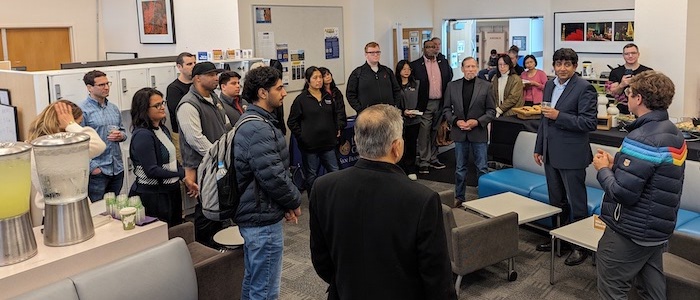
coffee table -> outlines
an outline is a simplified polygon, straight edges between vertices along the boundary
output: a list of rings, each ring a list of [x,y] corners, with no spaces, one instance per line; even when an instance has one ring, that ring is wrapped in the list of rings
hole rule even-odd
[[[218,243],[227,249],[234,249],[239,247],[239,246],[244,244],[244,240],[240,233],[238,226],[232,226],[223,229],[216,233],[213,237],[214,242]]]
[[[520,225],[555,215],[561,212],[561,208],[555,207],[526,197],[510,192],[506,192],[500,194],[464,202],[463,207],[476,212],[489,218],[502,215],[511,212],[516,212],[518,215],[518,224]]]
[[[592,251],[595,253],[597,250],[597,245],[603,234],[604,230],[594,228],[594,217],[592,216],[585,219],[551,230],[550,233],[552,241],[552,245],[554,245],[557,239],[563,240]],[[550,284],[554,285],[554,259],[555,251],[553,246],[551,252],[550,277]]]

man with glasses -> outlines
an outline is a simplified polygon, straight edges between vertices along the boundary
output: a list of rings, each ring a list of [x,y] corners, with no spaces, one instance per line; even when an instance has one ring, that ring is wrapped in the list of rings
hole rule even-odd
[[[639,63],[639,59],[640,53],[636,44],[630,43],[623,47],[623,59],[625,60],[625,64],[614,69],[610,73],[609,79],[605,85],[607,93],[614,96],[618,102],[618,107],[621,113],[626,114],[630,112],[627,106],[627,98],[624,92],[625,88],[628,87],[632,77],[642,72],[652,69]]]
[[[379,63],[381,52],[379,44],[375,42],[371,42],[365,45],[365,51],[366,63],[356,68],[349,76],[346,89],[346,96],[349,104],[358,114],[367,107],[377,104],[388,104],[396,106],[402,100],[401,88],[397,81],[393,72],[390,68]]]
[[[591,163],[593,158],[589,141],[589,132],[596,130],[597,122],[596,114],[597,96],[595,88],[587,81],[576,74],[578,54],[570,48],[562,48],[554,52],[553,63],[556,77],[545,84],[543,104],[550,102],[549,106],[542,105],[542,116],[538,130],[534,153],[534,159],[537,164],[544,166],[550,204],[562,208],[562,212],[559,216],[562,224],[569,224],[588,217],[587,194],[585,183],[586,167]],[[564,263],[570,266],[581,264],[588,257],[588,252],[579,247],[574,247]],[[537,251],[551,251],[551,241],[537,246]]]
[[[104,72],[93,70],[84,75],[83,80],[89,93],[87,99],[79,105],[83,112],[83,120],[81,125],[90,127],[96,130],[100,137],[107,144],[104,152],[90,161],[90,175],[88,189],[88,196],[92,202],[103,199],[104,194],[108,192],[120,193],[123,184],[124,170],[121,149],[119,143],[125,141],[127,137],[125,129],[123,125],[120,111],[118,107],[107,99],[109,95],[111,83]]]
[[[200,62],[193,67],[192,71],[193,83],[188,92],[181,100],[176,111],[181,138],[180,145],[186,179],[197,183],[197,169],[203,157],[215,141],[232,128],[221,101],[214,91],[218,85],[218,74],[223,71],[210,62]],[[195,236],[196,240],[205,245],[214,246],[213,235],[224,227],[222,223],[209,220],[202,214],[202,207],[199,201],[194,210]]]
[[[417,144],[417,150],[419,157],[419,173],[424,174],[429,173],[429,168],[442,169],[447,167],[437,159],[437,146],[435,138],[437,133],[438,126],[442,120],[443,96],[448,83],[452,80],[453,74],[452,69],[446,59],[438,57],[439,48],[433,40],[427,40],[424,42],[423,57],[422,57],[410,63],[416,80],[420,81],[418,92],[418,102],[417,109],[423,112],[421,120]]]

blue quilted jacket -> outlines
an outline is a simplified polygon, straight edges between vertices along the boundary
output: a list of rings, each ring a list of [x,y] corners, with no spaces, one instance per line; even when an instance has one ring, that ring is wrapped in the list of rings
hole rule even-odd
[[[234,165],[239,189],[242,193],[239,206],[234,220],[238,226],[245,227],[265,226],[279,222],[287,210],[299,208],[301,201],[301,197],[299,192],[293,184],[289,170],[289,152],[283,133],[275,127],[277,120],[273,115],[256,105],[250,105],[239,121],[252,114],[262,117],[265,121],[251,121],[238,128],[233,142],[234,146]]]
[[[615,158],[613,168],[601,168],[596,176],[605,193],[601,211],[601,217],[607,225],[616,232],[631,239],[644,242],[661,242],[667,240],[673,232],[679,207],[684,176],[685,161],[687,153],[686,143],[682,135],[673,123],[669,121],[667,111],[654,110],[642,116],[626,128],[629,132]]]

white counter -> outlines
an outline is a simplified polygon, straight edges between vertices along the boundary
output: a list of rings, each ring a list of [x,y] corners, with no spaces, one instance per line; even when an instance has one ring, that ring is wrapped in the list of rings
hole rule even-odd
[[[49,247],[44,245],[41,227],[35,227],[34,232],[37,242],[38,254],[28,260],[16,264],[0,267],[0,284],[1,298],[9,298],[46,285],[67,277],[111,262],[149,248],[167,241],[168,237],[167,224],[159,221],[127,231],[123,230],[121,222],[117,220],[113,220],[102,226],[95,228],[95,236],[88,240],[78,244],[62,247]]]

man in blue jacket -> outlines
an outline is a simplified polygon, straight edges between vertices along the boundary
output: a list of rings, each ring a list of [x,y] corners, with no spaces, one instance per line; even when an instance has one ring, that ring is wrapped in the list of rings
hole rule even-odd
[[[239,191],[241,191],[240,202],[234,221],[239,226],[240,232],[244,239],[245,274],[242,286],[242,299],[277,299],[279,295],[284,237],[283,236],[282,219],[295,222],[300,214],[300,193],[293,183],[289,171],[289,151],[282,131],[276,127],[278,120],[272,113],[276,108],[281,107],[286,93],[282,81],[282,75],[278,70],[265,66],[248,71],[243,91],[243,98],[250,100],[251,104],[238,122],[237,127],[245,118],[262,118],[245,123],[238,128],[233,142],[234,164]]]
[[[597,258],[598,290],[602,299],[625,299],[634,279],[639,294],[649,299],[666,299],[666,285],[663,271],[662,254],[669,238],[674,231],[682,190],[687,149],[684,138],[674,124],[668,120],[668,109],[674,95],[674,84],[666,75],[653,71],[645,71],[632,78],[625,92],[628,99],[629,110],[639,118],[625,128],[629,131],[613,161],[611,154],[599,149],[592,162],[598,171],[597,178],[605,193],[600,215],[607,226],[598,246]]]

